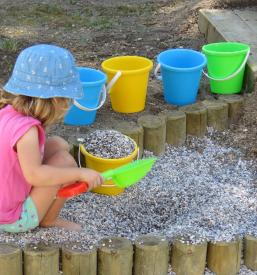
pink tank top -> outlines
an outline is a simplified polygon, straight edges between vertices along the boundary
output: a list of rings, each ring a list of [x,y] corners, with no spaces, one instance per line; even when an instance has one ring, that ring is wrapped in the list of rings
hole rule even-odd
[[[14,148],[18,140],[33,126],[37,126],[38,130],[39,143],[41,152],[43,155],[45,140],[45,132],[39,121],[31,117],[26,116],[17,112],[12,106],[8,105],[1,109],[0,110],[0,182],[0,224],[9,224],[17,221],[20,217],[22,210],[22,205],[23,203],[29,195],[31,187],[26,181],[23,175],[19,162],[17,154]]]

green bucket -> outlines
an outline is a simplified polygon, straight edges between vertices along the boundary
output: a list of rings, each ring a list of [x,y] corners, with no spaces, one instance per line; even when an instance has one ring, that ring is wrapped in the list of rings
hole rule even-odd
[[[205,55],[207,59],[207,63],[208,73],[203,72],[210,80],[211,92],[218,94],[232,94],[239,93],[242,89],[245,66],[250,53],[250,46],[246,44],[234,42],[222,42],[220,43],[216,43],[208,44],[203,46],[202,50]]]

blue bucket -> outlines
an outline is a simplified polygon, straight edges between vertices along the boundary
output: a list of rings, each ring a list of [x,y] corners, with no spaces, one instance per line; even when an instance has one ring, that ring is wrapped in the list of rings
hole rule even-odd
[[[105,84],[107,80],[107,76],[102,72],[98,70],[90,68],[82,67],[78,67],[79,72],[80,76],[80,80],[83,86],[84,93],[84,97],[78,100],[74,100],[73,104],[67,113],[64,118],[64,123],[70,125],[74,125],[78,126],[89,125],[95,122],[96,117],[96,113],[99,108],[101,108],[105,101],[106,97],[106,91]]]
[[[157,57],[158,65],[155,70],[155,74],[156,76],[160,67],[161,71],[161,77],[157,77],[158,79],[162,79],[163,82],[164,98],[167,103],[176,105],[181,106],[191,104],[196,102],[197,94],[202,73],[202,69],[206,64],[207,61],[205,56],[201,53],[190,49],[170,49],[160,53]]]

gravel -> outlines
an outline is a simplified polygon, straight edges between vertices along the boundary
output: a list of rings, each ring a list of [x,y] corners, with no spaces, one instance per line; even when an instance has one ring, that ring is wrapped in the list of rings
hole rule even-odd
[[[109,159],[114,159],[127,157],[133,153],[135,149],[135,145],[132,139],[125,135],[117,131],[113,130],[97,130],[93,132],[85,135],[83,142],[86,150],[93,155],[99,157]]]
[[[243,265],[242,265],[240,269],[240,273],[239,271],[238,275],[256,275],[257,273],[257,272],[249,270],[248,268]],[[210,271],[210,270],[206,268],[205,273],[203,274],[208,275],[214,275],[216,274]],[[174,272],[172,272],[171,266],[168,273],[168,275],[176,275],[176,273]]]
[[[81,249],[87,249],[97,244],[100,239],[107,236],[122,236],[134,240],[138,235],[150,233],[163,235],[171,241],[180,236],[185,243],[199,243],[205,240],[214,242],[223,241],[229,242],[248,234],[257,237],[257,212],[256,163],[252,160],[244,160],[242,152],[238,149],[219,146],[209,136],[202,139],[188,138],[187,147],[174,148],[168,146],[165,154],[159,157],[152,170],[147,176],[136,185],[127,189],[122,195],[115,197],[104,196],[92,193],[84,194],[68,201],[60,214],[70,220],[78,222],[83,225],[83,230],[79,233],[56,229],[37,229],[27,233],[17,234],[0,233],[0,242],[14,242],[22,247],[27,243],[36,243],[40,242],[60,244],[70,242],[81,242]],[[243,266],[240,274],[257,274],[248,272]],[[145,152],[146,157],[151,156],[151,152]]]

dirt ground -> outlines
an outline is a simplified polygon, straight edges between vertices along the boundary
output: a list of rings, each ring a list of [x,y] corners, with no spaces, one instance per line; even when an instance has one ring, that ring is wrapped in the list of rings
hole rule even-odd
[[[90,67],[99,68],[102,61],[112,56],[123,55],[138,55],[148,57],[154,61],[158,53],[169,48],[185,47],[199,50],[206,43],[203,35],[199,32],[197,22],[199,8],[232,8],[257,7],[257,1],[253,0],[246,1],[218,0],[175,0],[171,1],[163,0],[123,0],[119,1],[113,0],[47,0],[43,1],[31,0],[18,1],[12,0],[0,0],[0,83],[3,84],[7,80],[17,56],[21,49],[37,43],[47,43],[56,44],[69,49],[75,55],[78,65]],[[217,133],[214,138],[226,145],[239,147],[244,150],[247,158],[255,158],[257,151],[256,137],[257,131],[257,112],[256,108],[257,94],[246,95],[245,113],[237,125],[233,125],[227,133]],[[96,123],[90,127],[73,127],[60,124],[51,129],[50,134],[57,133],[66,138],[73,136],[79,136],[92,128],[114,128],[121,120],[136,121],[139,114],[124,115],[113,112],[109,100],[98,113]],[[150,77],[148,95],[145,113],[158,113],[164,110],[174,108],[164,102],[161,85],[150,73]],[[205,87],[203,82],[200,87]]]

